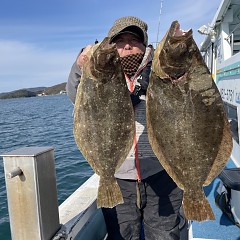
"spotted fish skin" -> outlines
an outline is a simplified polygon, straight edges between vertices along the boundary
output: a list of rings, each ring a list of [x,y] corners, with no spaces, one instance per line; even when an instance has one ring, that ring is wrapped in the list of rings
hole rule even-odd
[[[77,90],[77,94],[74,109],[74,134],[75,140],[81,152],[93,169],[100,177],[97,200],[97,207],[113,207],[123,202],[121,191],[114,176],[116,171],[125,160],[133,144],[135,123],[134,122],[134,112],[129,92],[120,61],[120,57],[114,44],[109,44],[109,39],[105,38],[103,41],[96,45],[88,52],[86,61],[83,67],[83,73]]]
[[[227,118],[224,110],[224,106],[218,90],[192,36],[192,29],[182,36],[175,36],[176,30],[180,26],[178,22],[174,21],[163,39],[159,44],[154,54],[152,69],[149,86],[147,92],[146,100],[147,122],[149,141],[155,154],[165,169],[180,188],[184,190],[183,203],[184,212],[187,219],[199,221],[210,220],[214,220],[214,215],[203,191],[203,186],[210,184],[215,177],[220,173],[226,164],[230,157],[232,149],[232,138]]]

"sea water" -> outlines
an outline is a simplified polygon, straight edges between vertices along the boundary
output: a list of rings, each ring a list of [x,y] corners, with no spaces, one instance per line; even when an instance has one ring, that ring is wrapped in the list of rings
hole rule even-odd
[[[58,195],[58,201],[59,205],[79,187],[84,182],[93,174],[93,171],[78,149],[73,136],[73,106],[66,95],[57,95],[53,96],[47,96],[27,98],[23,98],[0,100],[0,155],[22,147],[37,146],[48,146],[54,148],[55,165]],[[11,240],[11,237],[8,211],[6,190],[4,174],[3,161],[2,156],[0,159],[0,240]]]

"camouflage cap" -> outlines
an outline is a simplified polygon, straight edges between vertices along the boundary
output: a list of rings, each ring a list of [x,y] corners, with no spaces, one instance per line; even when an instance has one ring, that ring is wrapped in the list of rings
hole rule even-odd
[[[140,37],[140,39],[144,42],[142,43],[146,46],[148,42],[148,34],[147,36],[148,25],[140,19],[136,17],[132,16],[125,16],[127,17],[123,17],[116,20],[111,28],[108,33],[108,37],[110,37],[110,42],[112,42],[114,38],[120,34],[121,33],[126,31],[134,34]]]

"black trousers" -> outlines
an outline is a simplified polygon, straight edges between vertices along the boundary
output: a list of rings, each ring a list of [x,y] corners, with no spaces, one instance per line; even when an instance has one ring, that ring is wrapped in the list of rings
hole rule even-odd
[[[121,189],[124,199],[124,203],[116,206],[115,208],[104,208],[102,209],[106,224],[108,233],[108,240],[138,240],[142,239],[149,240],[155,240],[159,239],[164,240],[175,240],[180,239],[180,231],[178,226],[180,221],[179,212],[182,202],[182,198],[183,192],[176,185],[166,172],[165,170],[158,173],[143,180],[139,183],[134,180],[126,180],[118,179],[118,183]]]

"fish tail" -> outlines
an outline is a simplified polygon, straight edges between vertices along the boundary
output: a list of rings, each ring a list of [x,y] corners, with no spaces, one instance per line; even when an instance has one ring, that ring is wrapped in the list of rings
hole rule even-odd
[[[97,207],[100,208],[102,207],[111,208],[119,204],[123,203],[123,199],[121,191],[119,186],[115,178],[107,182],[100,177],[98,192],[97,203]]]
[[[202,189],[199,191],[193,196],[193,194],[189,192],[184,192],[183,197],[183,204],[184,214],[186,218],[186,219],[191,220],[199,221],[199,222],[207,220],[214,220],[215,218],[213,212],[209,203]]]

